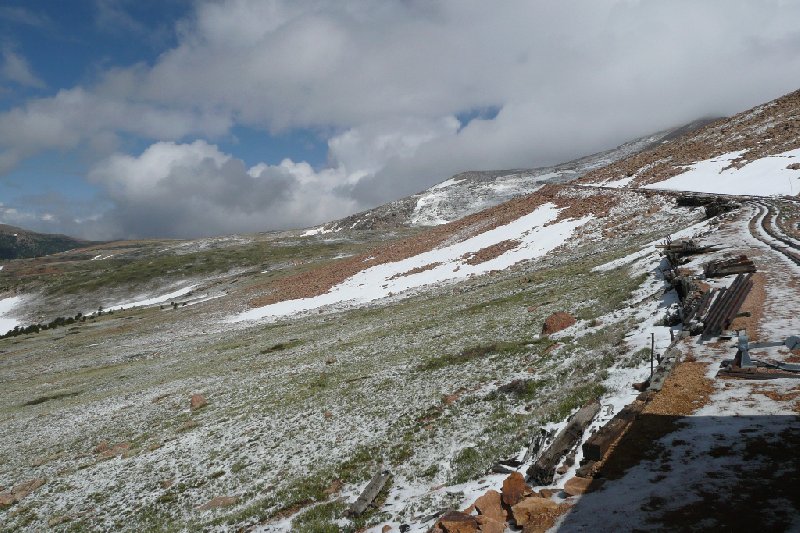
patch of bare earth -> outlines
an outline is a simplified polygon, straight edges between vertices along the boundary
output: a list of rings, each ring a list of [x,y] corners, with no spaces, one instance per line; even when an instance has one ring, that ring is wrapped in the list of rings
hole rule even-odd
[[[435,227],[412,237],[402,239],[380,246],[360,255],[342,259],[326,265],[276,280],[263,287],[264,293],[248,302],[253,308],[292,299],[308,298],[320,295],[366,268],[382,264],[403,260],[447,244],[466,240],[476,235],[509,223],[532,212],[546,203],[552,203],[561,210],[556,221],[579,218],[591,213],[597,218],[606,217],[618,200],[616,195],[605,192],[593,192],[590,196],[582,191],[578,193],[570,187],[550,184],[532,194],[514,199],[450,223]]]
[[[476,252],[468,254],[462,257],[468,265],[473,265],[480,264],[498,257],[504,253],[517,247],[522,243],[518,240],[505,240],[488,247],[483,248]]]
[[[613,479],[621,478],[627,470],[644,460],[655,460],[667,451],[658,442],[662,437],[677,430],[681,419],[708,403],[710,397],[714,390],[712,381],[705,376],[708,367],[707,363],[693,362],[679,363],[665,381],[661,391],[655,394],[644,408],[641,414],[631,427],[611,449],[601,468],[602,477]]]
[[[444,264],[440,262],[434,262],[426,265],[414,268],[402,273],[396,274],[389,278],[391,280],[397,279],[402,277],[406,277],[433,269]]]
[[[796,91],[771,102],[736,115],[729,119],[723,119],[709,124],[693,133],[588,173],[577,182],[599,184],[612,180],[636,176],[630,186],[638,187],[663,181],[684,172],[685,167],[699,161],[716,157],[734,151],[746,151],[742,156],[732,162],[731,166],[738,168],[756,159],[785,152],[800,147],[800,91]]]

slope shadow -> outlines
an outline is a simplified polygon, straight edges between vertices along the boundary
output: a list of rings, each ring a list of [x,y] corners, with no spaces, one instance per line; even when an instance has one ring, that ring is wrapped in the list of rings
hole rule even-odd
[[[671,416],[643,414],[616,447],[592,485],[592,491],[581,498],[561,522],[558,532],[583,531],[600,532],[641,531],[800,531],[800,416]]]

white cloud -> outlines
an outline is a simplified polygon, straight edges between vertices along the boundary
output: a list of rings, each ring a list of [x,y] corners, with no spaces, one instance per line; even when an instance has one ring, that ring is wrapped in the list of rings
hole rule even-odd
[[[210,109],[187,109],[146,102],[137,101],[131,98],[119,98],[115,95],[89,91],[81,88],[60,91],[53,97],[29,101],[24,107],[16,108],[0,114],[0,174],[9,170],[21,160],[44,149],[72,149],[86,142],[96,146],[114,147],[113,137],[120,133],[129,133],[152,139],[175,140],[191,134],[220,135],[228,131],[232,124],[230,115]]]
[[[161,142],[151,145],[139,156],[116,154],[98,164],[91,172],[89,178],[104,189],[113,205],[99,220],[91,221],[86,227],[106,227],[113,236],[136,237],[164,236],[177,237],[195,237],[204,235],[258,231],[267,228],[290,228],[312,221],[325,221],[333,214],[353,207],[353,202],[343,198],[336,198],[332,190],[338,182],[339,174],[334,169],[317,173],[306,163],[295,163],[289,160],[273,166],[262,164],[247,168],[244,162],[220,151],[217,146],[200,141],[187,144]]]
[[[26,59],[7,47],[2,50],[2,66],[0,66],[0,79],[8,81],[22,86],[36,88],[44,88],[45,84],[39,77],[34,74]]]

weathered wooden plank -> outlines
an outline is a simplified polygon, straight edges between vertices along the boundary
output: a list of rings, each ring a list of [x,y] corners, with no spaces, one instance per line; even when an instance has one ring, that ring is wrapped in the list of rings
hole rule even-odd
[[[600,410],[600,403],[594,402],[581,408],[572,418],[556,437],[550,446],[527,471],[528,477],[540,485],[547,485],[552,483],[555,469],[562,456],[575,446],[585,430]]]
[[[589,438],[583,446],[583,452],[584,460],[597,461],[602,460],[610,447],[618,438],[624,434],[646,405],[644,401],[634,400],[632,403],[626,406],[613,418],[597,432]]]
[[[349,514],[352,516],[358,516],[364,513],[365,511],[372,503],[381,491],[391,475],[390,470],[380,470],[375,474],[357,500],[349,507]]]

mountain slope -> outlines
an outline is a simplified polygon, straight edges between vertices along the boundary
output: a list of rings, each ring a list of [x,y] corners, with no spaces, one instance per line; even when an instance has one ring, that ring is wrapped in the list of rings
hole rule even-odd
[[[513,199],[433,227],[407,227],[419,201],[409,211],[407,225],[376,222],[373,231],[306,232],[296,231],[181,242],[107,243],[54,256],[9,261],[0,273],[0,312],[26,325],[99,308],[109,309],[67,324],[0,339],[0,522],[7,530],[140,530],[369,531],[427,532],[446,509],[465,509],[489,489],[500,490],[506,475],[493,473],[503,467],[523,472],[530,466],[529,444],[545,432],[557,433],[580,405],[598,401],[604,408],[585,435],[600,427],[640,395],[631,385],[650,376],[650,348],[664,355],[674,332],[664,321],[677,312],[677,294],[664,279],[659,245],[668,236],[714,244],[714,259],[745,252],[766,268],[764,304],[747,308],[755,330],[770,339],[800,326],[790,302],[798,298],[798,269],[783,253],[758,227],[783,235],[796,225],[798,210],[792,201],[775,212],[760,204],[776,201],[742,199],[742,209],[708,220],[703,210],[676,202],[677,193],[631,187],[606,188],[540,181],[530,194],[518,195],[530,175],[468,174],[463,182],[439,184],[442,201],[426,212],[435,223],[473,208],[483,191],[499,199],[498,183],[509,185]],[[657,512],[694,500],[698,488],[672,476],[686,464],[700,479],[713,479],[681,448],[694,439],[682,444],[666,440],[675,453],[672,469],[652,466],[628,494],[641,527]],[[373,507],[357,518],[346,512],[376,472],[386,469],[393,474]],[[711,365],[732,354],[728,342],[698,343],[675,336],[677,348]],[[551,485],[560,489],[581,463],[581,446],[559,467]],[[604,507],[587,499],[574,521],[603,520]],[[729,512],[728,491],[720,490],[702,513]],[[564,312],[576,322],[557,332],[543,327]],[[790,474],[779,493],[757,484],[762,495],[788,492],[798,476]],[[716,405],[727,404],[726,383],[718,382]],[[698,256],[684,266],[700,273],[706,257]],[[738,431],[732,438],[751,447],[758,443]],[[777,503],[750,508],[761,515],[772,513]],[[554,489],[552,502],[575,502]],[[731,280],[708,281],[719,291]],[[681,489],[691,497],[668,499]],[[709,444],[708,431],[695,440]],[[632,514],[620,507],[617,520]],[[751,403],[746,388],[739,399]]]
[[[531,193],[547,183],[568,183],[591,171],[645,150],[669,142],[710,122],[713,119],[701,119],[683,126],[662,131],[627,142],[613,149],[580,158],[554,166],[528,169],[481,171],[471,171],[460,173],[424,191],[342,219],[328,223],[313,231],[330,232],[350,229],[363,230],[375,230],[405,227],[432,226],[452,221],[504,202],[515,197]]]
[[[91,242],[77,239],[59,234],[43,234],[0,223],[0,259],[13,259],[43,256],[91,245]]]
[[[586,174],[578,183],[614,187],[644,187],[730,194],[780,194],[795,195],[800,193],[800,91],[796,91],[729,118],[713,122],[670,143],[654,147]]]

